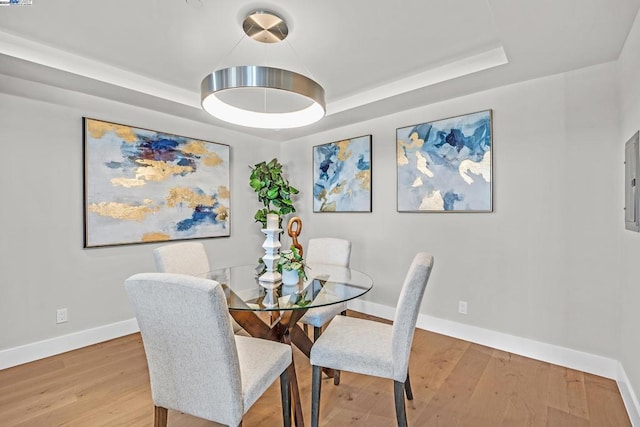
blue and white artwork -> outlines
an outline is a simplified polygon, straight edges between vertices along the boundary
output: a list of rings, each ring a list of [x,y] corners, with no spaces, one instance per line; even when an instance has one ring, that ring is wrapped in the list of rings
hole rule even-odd
[[[371,212],[371,134],[313,147],[313,183],[313,204],[314,212]]]
[[[229,146],[125,125],[84,118],[85,168],[85,247],[91,247],[224,236],[229,236],[229,214],[230,200],[229,181],[230,169]]]
[[[399,212],[492,212],[492,110],[487,110],[474,113],[397,129],[397,207]]]

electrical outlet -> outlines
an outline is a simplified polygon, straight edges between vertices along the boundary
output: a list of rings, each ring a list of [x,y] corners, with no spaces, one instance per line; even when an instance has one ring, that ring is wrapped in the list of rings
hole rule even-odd
[[[57,324],[64,323],[68,321],[68,316],[67,318],[68,313],[67,312],[67,308],[60,308],[62,309],[57,309],[57,313],[56,322]]]
[[[458,313],[466,315],[467,313],[467,302],[465,301],[460,300],[458,303]]]

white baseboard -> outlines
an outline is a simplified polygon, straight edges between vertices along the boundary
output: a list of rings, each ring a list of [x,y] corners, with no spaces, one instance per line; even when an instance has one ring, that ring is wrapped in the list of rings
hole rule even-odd
[[[632,387],[622,364],[618,362],[618,368],[617,383],[626,408],[633,426],[640,426],[640,404],[636,395]]]
[[[617,360],[533,340],[426,315],[419,314],[416,325],[418,328],[464,340],[508,352],[604,377],[616,380],[633,426],[640,426],[640,407],[638,400],[621,363]],[[392,320],[395,312],[395,308],[362,300],[350,300],[347,307],[356,311],[383,318]]]
[[[84,347],[116,338],[140,331],[135,318],[127,320],[115,323],[45,340],[29,344],[0,351],[0,370],[30,362],[72,350]]]

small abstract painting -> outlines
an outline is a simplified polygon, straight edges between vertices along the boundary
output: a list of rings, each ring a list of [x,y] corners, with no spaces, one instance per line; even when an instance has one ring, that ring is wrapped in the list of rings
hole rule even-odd
[[[87,118],[83,118],[84,144],[84,248],[94,247],[226,236],[230,236],[229,221],[230,193],[229,187],[230,171],[230,146],[170,134]]]
[[[358,137],[330,143],[313,147],[313,206],[314,212],[371,212],[371,134]]]
[[[401,212],[492,212],[492,110],[487,110],[474,113],[397,129],[397,209]]]

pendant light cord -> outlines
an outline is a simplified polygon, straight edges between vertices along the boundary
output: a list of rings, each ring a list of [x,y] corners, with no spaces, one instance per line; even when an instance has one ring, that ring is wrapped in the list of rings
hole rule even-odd
[[[213,69],[218,70],[225,59],[227,59],[235,50],[244,39],[246,37],[248,37],[244,34],[243,34],[235,45],[223,56]]]
[[[297,52],[289,42],[289,41],[285,39],[284,42],[286,42],[289,47],[293,53],[297,61],[302,64],[303,68],[306,70],[307,76],[313,80],[316,80],[314,76],[311,72],[310,70],[301,59]]]

